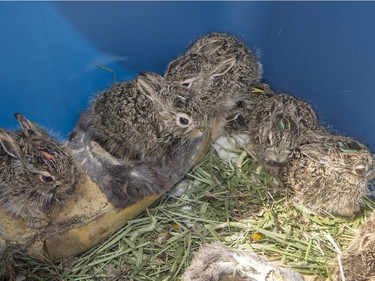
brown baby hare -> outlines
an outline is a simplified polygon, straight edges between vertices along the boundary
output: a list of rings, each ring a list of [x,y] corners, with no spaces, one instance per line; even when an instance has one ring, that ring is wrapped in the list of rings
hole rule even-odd
[[[22,218],[28,226],[35,228],[42,228],[50,223],[49,211],[54,202],[63,194],[68,191],[73,189],[80,181],[82,176],[80,171],[74,163],[67,147],[64,146],[44,133],[18,112],[15,116],[21,126],[22,131],[16,132],[0,129],[0,205],[12,215]]]
[[[367,194],[367,186],[370,179],[370,175],[374,167],[374,161],[373,156],[367,147],[352,138],[338,135],[334,135],[324,131],[313,131],[305,134],[307,142],[301,145],[295,150],[292,158],[282,170],[281,177],[287,187],[291,188],[295,194],[294,196],[295,200],[312,208],[319,211],[326,211],[333,214],[337,214],[345,216],[351,216],[360,210],[362,198]]]

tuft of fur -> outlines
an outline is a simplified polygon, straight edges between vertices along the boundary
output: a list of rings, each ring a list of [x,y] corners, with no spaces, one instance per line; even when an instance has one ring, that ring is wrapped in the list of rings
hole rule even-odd
[[[81,115],[79,122],[81,128],[90,134],[92,140],[97,142],[107,151],[115,157],[135,161],[149,159],[157,159],[167,154],[171,147],[190,139],[201,136],[206,129],[207,118],[204,104],[196,98],[191,91],[177,83],[168,81],[155,73],[145,73],[138,76],[135,80],[115,84],[96,97],[89,109]]]
[[[312,208],[313,209],[346,216],[350,216],[360,211],[361,201],[367,192],[367,186],[370,179],[370,175],[374,167],[374,160],[372,154],[367,147],[352,138],[338,135],[333,135],[325,131],[312,131],[305,134],[305,143],[300,145],[294,152],[292,158],[282,170],[281,175],[285,185],[293,190],[295,200]]]
[[[218,242],[215,242],[201,248],[194,256],[194,258],[191,264],[186,270],[182,278],[182,281],[301,281],[305,280],[304,277],[290,269],[282,268],[271,263],[265,258],[251,252],[232,249]]]
[[[28,120],[20,114],[14,114],[21,126],[22,130],[18,132],[8,131],[0,128],[0,205],[12,215],[19,217],[25,220],[27,225],[34,228],[42,228],[50,223],[49,211],[54,202],[71,190],[81,181],[82,177],[81,171],[73,162],[69,149],[56,141],[44,133]]]
[[[338,265],[335,268],[333,280],[336,281],[343,281],[342,274],[344,274],[346,281],[370,281],[375,279],[375,212],[373,212],[369,218],[360,228],[352,241],[340,256],[342,267],[342,273]]]

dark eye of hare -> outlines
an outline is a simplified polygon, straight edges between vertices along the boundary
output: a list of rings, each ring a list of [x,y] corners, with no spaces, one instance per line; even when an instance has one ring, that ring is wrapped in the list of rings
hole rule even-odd
[[[181,84],[183,85],[182,86],[189,88],[191,86],[191,82],[187,83],[189,82],[185,82]]]
[[[354,171],[359,175],[363,175],[365,172],[365,168],[358,168]]]
[[[188,125],[189,124],[189,120],[186,118],[181,117],[179,118],[180,124],[184,125]]]
[[[181,81],[181,85],[187,88],[189,88],[193,85],[191,84],[197,79],[195,78],[187,78],[189,79],[185,79],[184,81]]]
[[[187,114],[183,113],[178,113],[176,116],[177,120],[176,121],[177,125],[183,128],[184,128],[188,127],[191,122],[191,119]]]
[[[244,105],[244,101],[240,100],[236,102],[236,106],[237,108],[245,106]]]
[[[41,175],[41,177],[40,177],[43,182],[50,183],[54,181],[54,178],[51,176],[45,175]]]

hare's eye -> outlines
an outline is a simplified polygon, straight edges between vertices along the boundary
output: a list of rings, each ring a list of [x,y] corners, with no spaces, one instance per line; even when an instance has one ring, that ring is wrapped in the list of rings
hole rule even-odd
[[[190,88],[192,85],[193,81],[197,80],[194,78],[190,78],[188,79],[187,79],[181,82],[181,85],[187,88]]]
[[[40,175],[40,179],[44,182],[46,183],[50,183],[54,181],[54,177],[53,177],[49,175]]]
[[[191,119],[187,114],[183,113],[178,113],[176,116],[176,121],[177,125],[183,128],[184,128],[188,127],[191,123]]]
[[[244,101],[240,100],[236,102],[236,107],[239,108],[244,106]]]
[[[182,125],[188,125],[189,124],[189,120],[187,118],[179,117],[179,123]]]
[[[356,174],[361,175],[363,175],[365,173],[366,169],[365,168],[361,166],[362,167],[357,167],[355,170]]]

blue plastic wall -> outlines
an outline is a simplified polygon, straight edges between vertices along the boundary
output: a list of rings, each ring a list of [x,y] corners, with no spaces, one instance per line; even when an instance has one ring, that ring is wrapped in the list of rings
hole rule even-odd
[[[80,112],[86,108],[91,98],[112,83],[115,77],[112,72],[104,69],[109,68],[115,72],[117,80],[132,79],[140,71],[153,71],[162,74],[169,62],[185,50],[188,45],[198,37],[209,32],[222,31],[240,36],[249,46],[261,51],[261,60],[264,66],[264,80],[272,85],[276,91],[285,91],[309,101],[316,109],[323,121],[341,133],[355,137],[375,149],[375,128],[372,113],[375,96],[375,2],[52,2],[0,2],[0,127],[12,128],[17,126],[12,114],[19,111],[29,118],[58,133],[64,139],[74,126]]]

